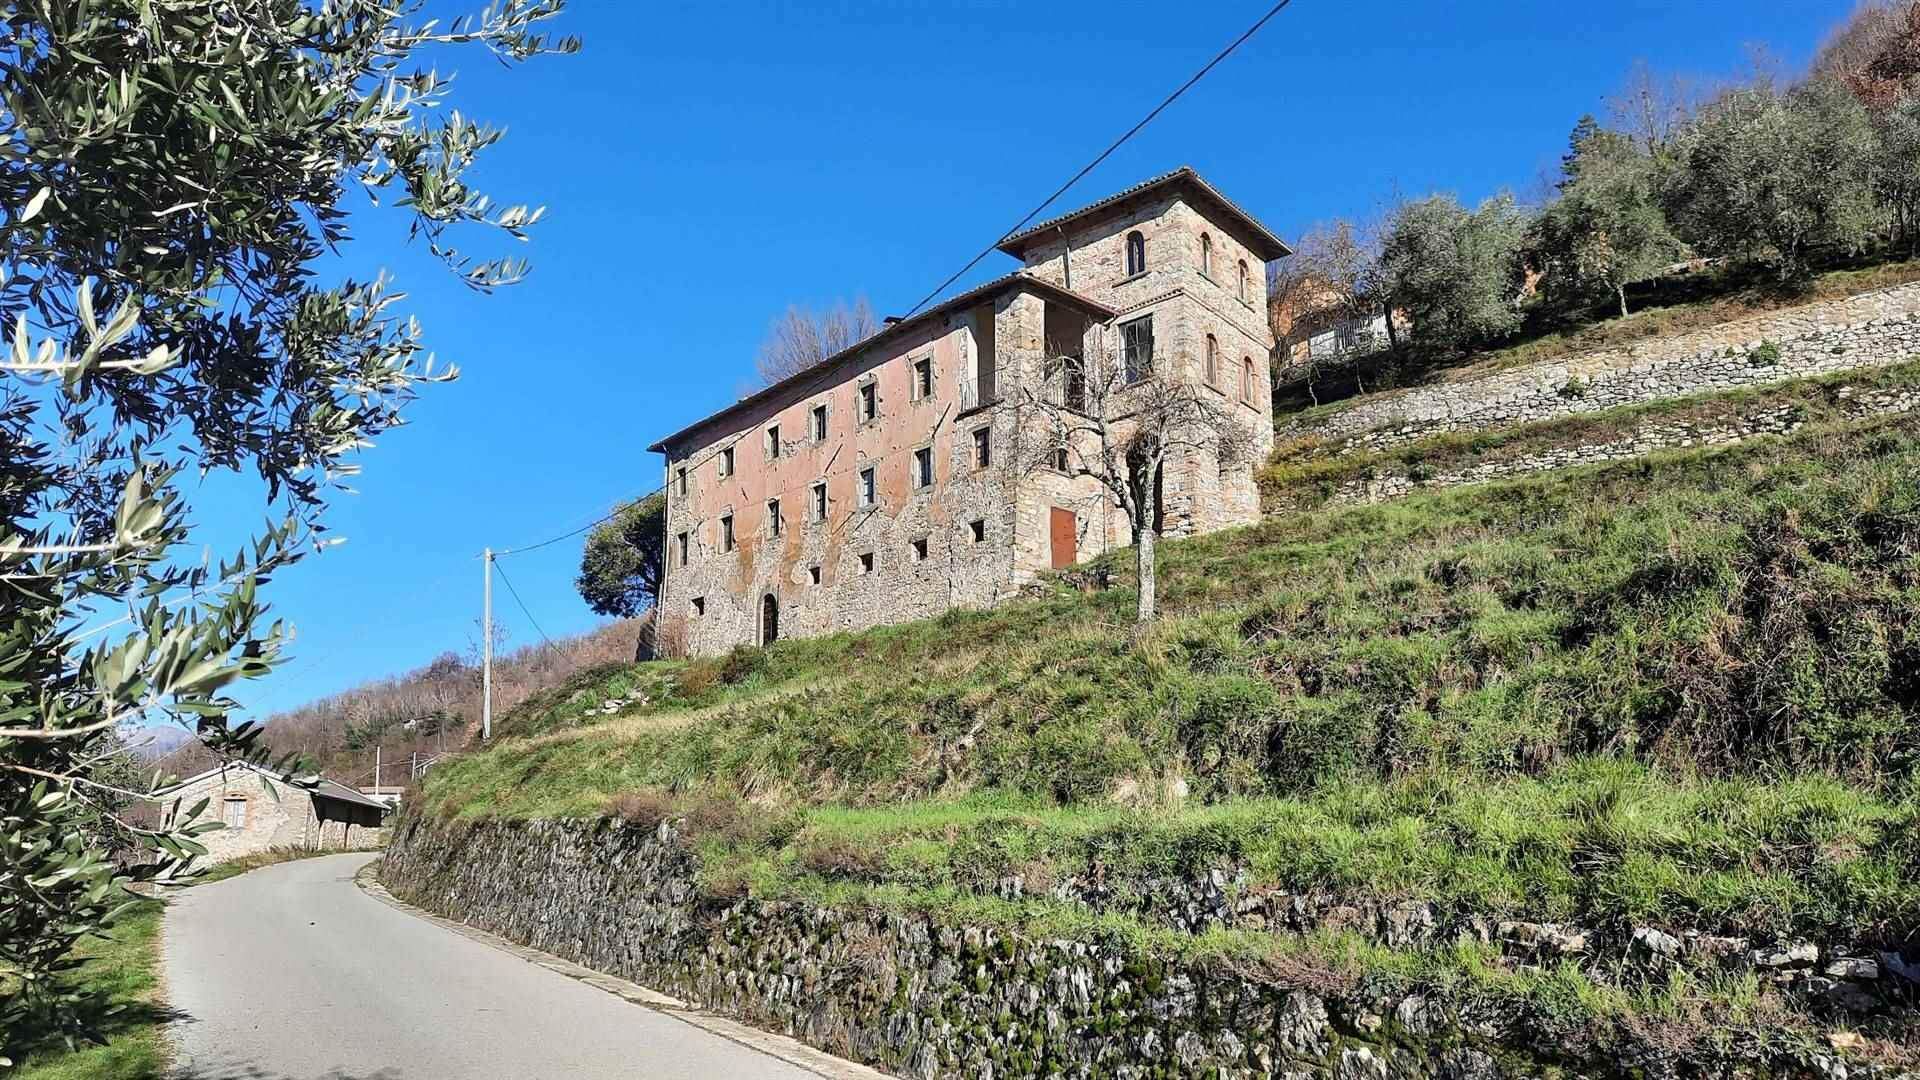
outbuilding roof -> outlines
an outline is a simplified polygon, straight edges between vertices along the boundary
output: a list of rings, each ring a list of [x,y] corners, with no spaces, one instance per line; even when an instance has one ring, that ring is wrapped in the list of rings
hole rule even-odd
[[[1113,318],[1118,312],[1104,304],[1020,270],[993,280],[958,295],[912,317],[889,324],[873,335],[793,375],[772,384],[655,442],[647,449],[660,453],[699,429],[722,418],[747,409],[775,397],[801,382],[868,348],[908,334],[939,317],[1016,287],[1027,289],[1075,306],[1104,320]]]
[[[235,762],[213,767],[195,775],[175,782],[148,794],[148,799],[163,799],[213,776],[234,770],[244,770],[253,772],[315,796],[379,810],[384,812],[393,809],[386,803],[363,794],[347,786],[323,777],[317,778],[317,786],[306,786],[316,778],[301,778],[297,784],[295,779],[262,767],[243,762]]]
[[[1024,257],[1025,250],[1044,235],[1070,223],[1116,211],[1126,204],[1170,188],[1181,187],[1211,203],[1231,220],[1244,228],[1255,242],[1252,246],[1255,255],[1266,261],[1274,261],[1292,253],[1290,248],[1265,226],[1222,194],[1190,167],[1184,166],[1141,182],[1110,196],[1070,212],[1039,223],[1005,238],[997,245],[998,249],[1016,257]]]

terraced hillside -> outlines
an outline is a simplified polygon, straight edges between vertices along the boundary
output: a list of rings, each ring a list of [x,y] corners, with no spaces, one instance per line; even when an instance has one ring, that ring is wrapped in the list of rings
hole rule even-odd
[[[1071,575],[1006,608],[696,660],[601,668],[508,714],[498,746],[432,775],[420,805],[435,820],[619,817],[691,837],[705,894],[903,912],[1039,935],[1119,937],[1158,954],[1255,962],[1315,980],[1399,979],[1531,1002],[1551,1031],[1605,1042],[1625,1029],[1690,1044],[1746,1024],[1815,1041],[1839,1031],[1857,1053],[1899,1062],[1912,1057],[1913,987],[1898,974],[1920,910],[1920,421],[1901,415],[1858,420],[1815,411],[1790,434],[1350,507],[1280,515],[1249,529],[1165,545],[1160,574],[1170,616],[1144,643],[1131,640],[1126,561]],[[1864,983],[1820,972],[1856,958]]]

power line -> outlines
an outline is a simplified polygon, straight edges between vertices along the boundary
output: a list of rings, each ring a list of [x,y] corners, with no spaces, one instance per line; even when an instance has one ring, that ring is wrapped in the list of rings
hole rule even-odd
[[[599,518],[575,529],[539,542],[518,547],[493,551],[494,558],[536,550],[581,534],[612,519],[629,506],[663,492],[665,488],[660,488],[627,502],[618,503],[613,509]]]
[[[905,317],[910,317],[990,254],[1008,237],[1017,233],[1063,194],[1105,160],[1263,27],[1271,19],[1290,4],[1292,0],[1280,0],[1257,21],[1144,117],[1011,228],[989,245],[907,312]]]
[[[506,585],[510,594],[529,621],[551,649],[556,647],[552,641],[540,626],[519,596],[510,579],[496,561],[493,567]]]

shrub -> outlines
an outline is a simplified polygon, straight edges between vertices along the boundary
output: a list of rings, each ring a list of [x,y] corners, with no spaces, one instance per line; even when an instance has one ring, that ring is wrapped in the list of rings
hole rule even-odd
[[[1758,368],[1774,366],[1780,362],[1782,354],[1778,345],[1770,341],[1764,341],[1747,353],[1747,362],[1749,367]]]
[[[669,797],[656,789],[644,789],[636,791],[624,792],[615,795],[608,800],[608,812],[614,816],[644,829],[653,829],[670,816],[673,808]]]

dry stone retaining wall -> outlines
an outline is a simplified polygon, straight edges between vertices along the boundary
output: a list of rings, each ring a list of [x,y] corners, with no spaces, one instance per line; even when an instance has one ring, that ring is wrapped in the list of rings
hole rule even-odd
[[[1842,371],[1899,364],[1920,354],[1920,281],[1832,301],[1816,303],[1620,348],[1586,353],[1485,376],[1390,393],[1319,420],[1295,424],[1279,433],[1280,438],[1312,434],[1347,440],[1346,449],[1378,450],[1441,432],[1504,427],[1570,415]]]
[[[924,916],[827,909],[797,902],[713,899],[700,894],[696,863],[670,824],[649,828],[604,821],[442,823],[412,815],[399,826],[381,873],[386,885],[402,899],[575,962],[632,980],[913,1078],[1107,1077],[1332,1078],[1336,1080],[1487,1080],[1536,1076],[1753,1077],[1886,1075],[1839,1059],[1821,1045],[1741,1033],[1686,1049],[1661,1047],[1624,1032],[1603,1047],[1567,1041],[1512,1000],[1450,999],[1366,980],[1344,985],[1154,956],[1122,942],[1036,939],[986,928],[947,925]],[[1497,930],[1549,955],[1585,947],[1566,928],[1509,923]],[[1660,963],[1694,946],[1652,930],[1633,939],[1643,963]],[[1786,970],[1818,964],[1821,950],[1798,944],[1754,959]],[[1224,895],[1233,878],[1216,873],[1195,888]],[[1382,916],[1388,924],[1432,922],[1404,913]],[[1281,918],[1272,900],[1258,909]]]
[[[1477,463],[1463,468],[1417,473],[1401,467],[1341,482],[1330,491],[1285,493],[1265,506],[1268,514],[1328,504],[1376,503],[1400,498],[1417,491],[1479,483],[1563,468],[1635,458],[1661,450],[1734,444],[1757,436],[1790,434],[1801,427],[1800,410],[1792,404],[1763,406],[1743,415],[1709,421],[1651,419],[1628,434],[1614,438]],[[1855,393],[1844,387],[1839,390],[1843,415],[1851,421],[1909,413],[1920,408],[1920,388],[1893,388]]]

